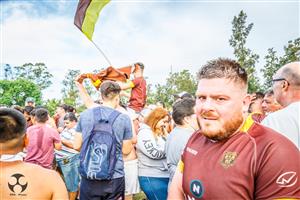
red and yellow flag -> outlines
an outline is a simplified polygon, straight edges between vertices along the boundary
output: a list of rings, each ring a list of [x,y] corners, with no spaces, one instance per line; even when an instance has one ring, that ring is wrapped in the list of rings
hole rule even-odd
[[[80,0],[77,8],[75,16],[74,23],[87,37],[90,40],[92,40],[94,29],[96,23],[100,12],[102,9],[110,0]]]

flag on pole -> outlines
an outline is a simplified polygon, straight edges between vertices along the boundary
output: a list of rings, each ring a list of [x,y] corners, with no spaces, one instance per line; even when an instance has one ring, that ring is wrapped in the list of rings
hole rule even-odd
[[[80,0],[78,5],[77,8],[75,16],[74,23],[87,37],[88,39],[92,41],[93,31],[94,33],[94,28],[98,18],[99,14],[102,9],[110,0]]]

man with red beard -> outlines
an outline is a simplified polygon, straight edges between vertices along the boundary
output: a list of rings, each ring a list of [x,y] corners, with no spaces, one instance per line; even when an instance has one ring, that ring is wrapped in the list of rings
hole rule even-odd
[[[243,111],[248,108],[250,101],[250,97],[247,93],[247,76],[246,72],[237,62],[227,59],[217,59],[209,62],[201,68],[198,74],[198,88],[196,94],[196,112],[199,124],[201,128],[191,136],[183,152],[181,160],[179,163],[169,191],[168,200],[179,199],[264,199],[300,198],[299,177],[300,170],[299,165],[299,152],[296,146],[285,137],[272,130],[254,122],[250,123],[244,123],[243,115]]]

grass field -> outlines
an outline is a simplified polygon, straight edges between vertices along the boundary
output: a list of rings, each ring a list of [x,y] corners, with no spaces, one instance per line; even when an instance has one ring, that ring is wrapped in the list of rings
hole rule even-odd
[[[136,194],[133,196],[133,200],[146,200],[147,199],[144,193],[143,192],[139,192],[141,193]]]

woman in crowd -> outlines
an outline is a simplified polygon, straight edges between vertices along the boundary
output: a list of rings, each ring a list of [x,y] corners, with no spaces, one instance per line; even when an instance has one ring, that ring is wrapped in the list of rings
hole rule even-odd
[[[168,133],[166,128],[170,120],[170,117],[168,113],[165,109],[158,107],[152,111],[141,125],[139,130],[137,145],[137,152],[139,163],[139,181],[141,188],[144,192],[149,200],[163,200],[167,199],[167,190],[168,186],[169,176],[166,160],[165,150],[165,146],[166,138]]]

